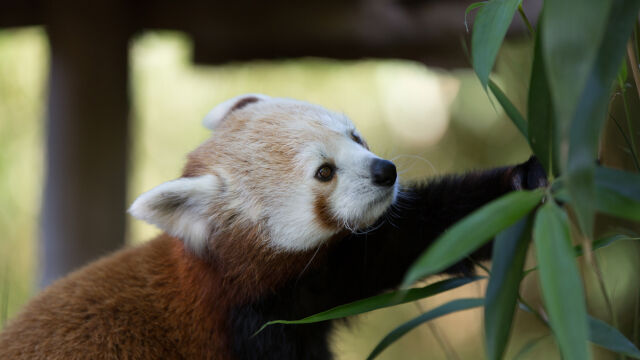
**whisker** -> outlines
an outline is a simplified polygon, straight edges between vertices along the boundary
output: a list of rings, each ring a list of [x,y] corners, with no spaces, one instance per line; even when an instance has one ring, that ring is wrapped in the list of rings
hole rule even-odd
[[[421,156],[413,154],[399,154],[391,159],[392,162],[400,158],[408,158],[416,160],[419,160],[425,163],[430,167],[434,174],[438,173],[435,167],[432,162],[425,158]],[[408,169],[400,171],[399,173],[403,173],[409,170],[410,170],[413,165],[413,162],[409,167]]]
[[[380,228],[384,223],[386,219],[382,220],[384,221],[381,221],[377,224],[373,225],[361,230],[357,230],[353,232],[354,234],[359,235],[364,235],[376,230]]]
[[[399,227],[394,223],[392,219],[394,217],[389,213],[385,213],[384,218],[385,216],[385,220],[389,222],[390,225],[397,229],[399,229]]]
[[[321,243],[316,249],[316,250],[301,272],[298,276],[296,283],[297,285],[297,282],[305,272],[308,268],[312,262],[315,258],[319,251],[322,246],[324,246],[324,243]]]

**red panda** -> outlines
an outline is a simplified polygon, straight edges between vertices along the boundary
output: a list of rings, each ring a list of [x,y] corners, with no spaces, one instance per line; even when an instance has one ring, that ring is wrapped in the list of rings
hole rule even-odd
[[[397,286],[408,266],[444,229],[473,210],[508,191],[545,185],[545,175],[534,158],[520,165],[437,179],[426,184],[399,186],[394,164],[373,154],[347,117],[304,102],[250,94],[226,101],[209,112],[204,124],[214,131],[213,136],[190,154],[181,178],[160,185],[140,196],[130,208],[131,215],[160,227],[166,233],[145,244],[120,251],[95,262],[63,278],[35,297],[0,333],[0,359],[332,359],[328,339],[333,323],[271,326],[253,337],[254,332],[269,319],[296,319]],[[451,273],[470,274],[473,266],[466,260],[446,270]],[[489,244],[473,254],[479,259],[488,258],[491,249]]]

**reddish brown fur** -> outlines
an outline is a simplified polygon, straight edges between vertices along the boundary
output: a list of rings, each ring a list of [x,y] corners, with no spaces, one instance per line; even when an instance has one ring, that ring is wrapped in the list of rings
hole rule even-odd
[[[328,246],[306,251],[278,252],[268,245],[266,225],[269,219],[253,219],[218,205],[211,208],[217,225],[211,232],[206,251],[198,256],[185,249],[183,242],[168,235],[163,235],[143,245],[118,252],[77,271],[54,284],[33,299],[16,318],[11,321],[0,335],[0,359],[221,359],[232,359],[227,318],[231,308],[248,303],[276,289],[322,261]],[[249,98],[243,103],[236,104],[228,119],[215,129],[222,142],[209,140],[190,154],[182,176],[189,177],[212,174],[221,181],[220,197],[225,195],[230,182],[242,191],[251,191],[253,196],[259,197],[270,189],[289,186],[301,178],[300,170],[292,157],[302,144],[315,140],[311,138],[280,139],[281,123],[276,119],[260,119],[259,129],[247,130],[256,125],[240,115],[244,106],[256,101]],[[316,193],[316,215],[327,227],[337,230],[341,229],[329,212],[328,198],[335,187],[335,181],[321,186]],[[346,234],[341,231],[326,243],[342,237]]]
[[[220,255],[207,261],[195,256],[184,249],[182,242],[165,234],[141,246],[121,251],[81,269],[56,283],[41,293],[27,305],[20,315],[11,321],[0,335],[0,358],[5,359],[196,359],[232,359],[227,340],[226,317],[231,306],[247,302],[270,290],[303,270],[312,258],[312,253],[286,254],[287,259],[263,246],[254,246],[258,236],[254,230],[241,235],[255,238],[247,242],[231,237],[219,242],[214,252]]]
[[[295,139],[281,139],[281,122],[267,118],[253,121],[259,124],[253,124],[251,120],[234,113],[228,114],[229,118],[216,129],[217,135],[225,141],[207,141],[189,155],[189,159],[182,176],[196,176],[214,172],[219,167],[227,168],[230,164],[244,172],[243,176],[251,178],[253,182],[269,185],[271,189],[277,188],[288,175],[288,180],[294,182],[300,178],[293,163],[292,155],[298,151],[302,144],[312,140],[301,136]],[[251,171],[255,169],[265,170],[255,164],[266,164],[270,164],[268,171]],[[248,144],[255,147],[255,151],[247,150]],[[258,126],[260,131],[252,130],[250,126]],[[282,169],[289,169],[292,171],[286,172]]]
[[[256,299],[259,295],[273,291],[277,286],[299,274],[302,269],[306,267],[313,255],[313,251],[290,253],[278,252],[269,247],[259,231],[255,227],[245,226],[238,226],[228,233],[216,235],[217,239],[222,241],[213,241],[213,247],[210,253],[212,257],[212,262],[219,264],[221,271],[224,275],[222,280],[224,284],[233,284],[233,286],[225,286],[226,290],[232,293],[227,295],[235,299],[240,299],[244,302]],[[316,259],[322,258],[317,256]]]
[[[316,194],[314,204],[314,210],[316,217],[321,223],[324,226],[328,229],[333,230],[340,229],[341,225],[335,218],[331,212],[328,198],[323,194]]]

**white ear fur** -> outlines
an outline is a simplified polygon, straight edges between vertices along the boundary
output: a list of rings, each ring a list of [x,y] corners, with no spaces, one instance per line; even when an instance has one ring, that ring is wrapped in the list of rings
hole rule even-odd
[[[203,125],[207,128],[211,130],[215,129],[230,112],[237,106],[243,102],[249,103],[257,101],[269,99],[270,97],[260,94],[254,94],[250,93],[235,97],[224,102],[218,105],[214,108],[204,117],[203,121]]]
[[[205,248],[212,226],[209,214],[211,207],[220,188],[220,180],[213,174],[189,178],[181,178],[164,183],[144,193],[137,198],[129,209],[129,213],[135,217],[157,226],[171,235],[182,239],[188,247],[197,252],[201,251]]]

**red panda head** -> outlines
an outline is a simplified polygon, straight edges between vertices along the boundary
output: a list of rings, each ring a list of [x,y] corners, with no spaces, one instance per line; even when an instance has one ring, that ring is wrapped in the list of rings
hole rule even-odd
[[[318,106],[295,100],[248,94],[231,99],[217,106],[205,118],[204,125],[214,131],[212,137],[191,153],[182,177],[160,185],[140,196],[131,207],[130,213],[136,217],[156,225],[170,234],[183,240],[189,248],[197,252],[214,248],[217,234],[243,234],[248,228],[271,248],[277,251],[305,251],[316,247],[346,229],[353,231],[372,225],[394,201],[397,191],[395,166],[391,162],[381,159],[370,151],[350,120],[344,115],[332,112]]]

